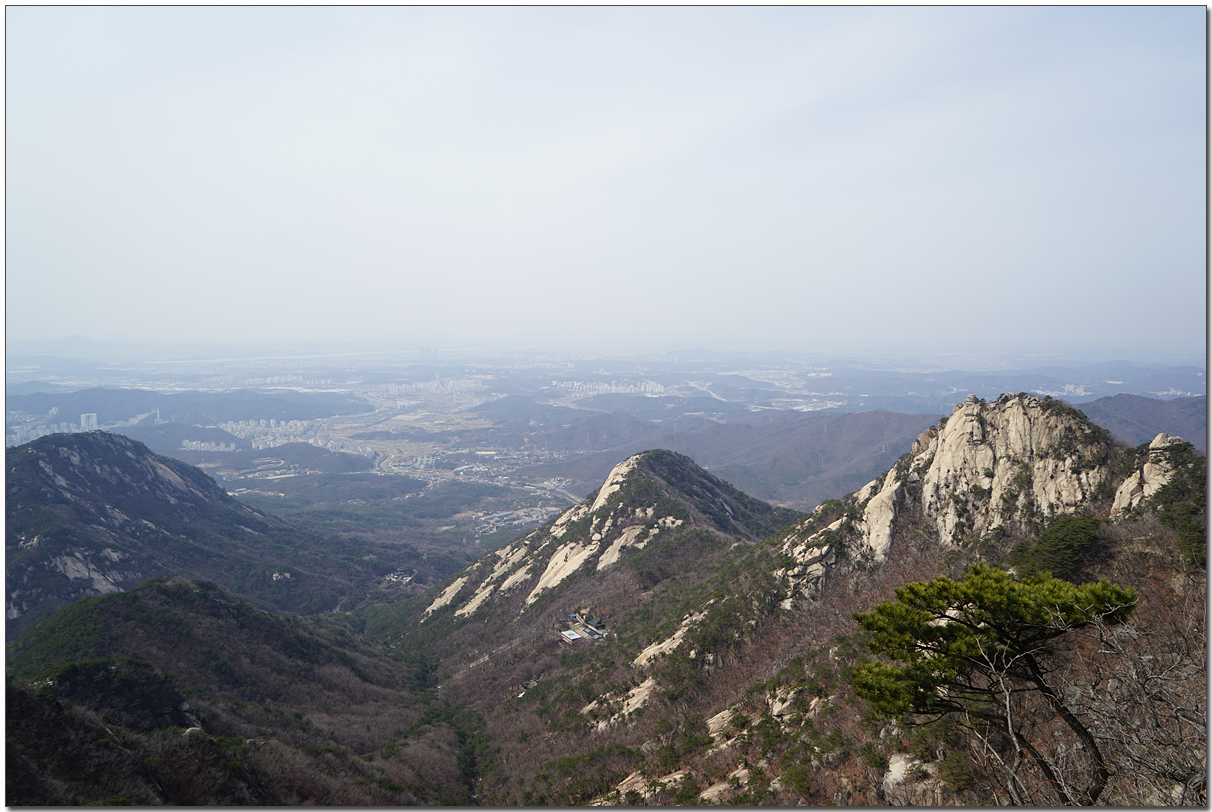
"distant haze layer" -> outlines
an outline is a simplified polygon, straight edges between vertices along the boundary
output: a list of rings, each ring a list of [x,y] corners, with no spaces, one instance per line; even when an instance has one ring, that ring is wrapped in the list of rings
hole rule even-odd
[[[1019,350],[1127,345],[1163,351],[1201,350],[1206,332],[1206,9],[1173,6],[1064,8],[336,8],[13,7],[6,10],[6,339],[14,341],[84,335],[100,339],[225,341],[405,339],[426,343],[638,339],[717,349],[849,349],[898,344]]]

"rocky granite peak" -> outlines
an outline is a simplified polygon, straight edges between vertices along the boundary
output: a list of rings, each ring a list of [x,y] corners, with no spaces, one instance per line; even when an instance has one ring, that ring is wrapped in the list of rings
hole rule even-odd
[[[973,395],[954,407],[952,414],[924,432],[894,467],[837,505],[824,504],[783,541],[783,549],[797,564],[787,571],[804,595],[814,594],[829,565],[844,552],[851,560],[876,564],[896,554],[896,544],[927,538],[949,549],[993,538],[1029,536],[1054,517],[1092,510],[1120,490],[1114,502],[1119,510],[1129,509],[1164,485],[1171,469],[1163,451],[1181,440],[1161,435],[1152,443],[1147,461],[1121,484],[1111,463],[1114,447],[1109,433],[1063,402],[1022,393],[987,402]]]
[[[894,469],[886,479],[882,492],[902,481],[907,484],[920,468],[920,505],[923,515],[934,525],[941,543],[954,544],[964,535],[979,537],[995,526],[1025,528],[1025,520],[1041,513],[1046,516],[1070,513],[1082,508],[1112,475],[1104,464],[1110,435],[1058,401],[1044,401],[1028,394],[1005,396],[990,404],[971,396],[953,409],[952,415],[915,443],[907,478]],[[878,557],[887,551],[873,550]]]
[[[756,542],[798,515],[748,496],[696,465],[689,457],[662,449],[638,453],[617,464],[600,488],[546,526],[481,558],[434,597],[425,612],[426,617],[451,605],[457,617],[466,617],[499,598],[518,611],[530,606],[579,571],[591,576],[613,567],[621,557],[657,542],[695,529],[745,542]]]

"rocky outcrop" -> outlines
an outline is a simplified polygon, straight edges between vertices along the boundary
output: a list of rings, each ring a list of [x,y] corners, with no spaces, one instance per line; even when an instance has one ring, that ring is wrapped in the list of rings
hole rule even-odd
[[[814,596],[831,562],[843,552],[853,560],[878,564],[894,554],[894,540],[911,518],[914,533],[931,537],[947,548],[1002,532],[1024,534],[1050,517],[1087,510],[1098,493],[1107,493],[1114,477],[1108,462],[1110,435],[1061,402],[1020,393],[1003,396],[990,404],[973,395],[955,406],[951,415],[923,433],[895,467],[851,496],[843,516],[820,528],[827,504],[786,538],[782,548],[796,563],[774,574],[789,577],[799,595]],[[1155,490],[1164,474],[1158,461],[1134,488],[1125,482],[1125,502],[1149,488]]]
[[[895,753],[890,756],[888,766],[882,782],[883,794],[888,806],[943,806],[943,787],[937,776],[939,768],[937,763],[924,763],[915,756],[902,753]]]
[[[559,516],[549,525],[487,555],[435,596],[425,611],[425,618],[450,605],[456,617],[467,617],[503,598],[515,612],[526,608],[579,572],[599,573],[614,566],[632,550],[641,550],[659,539],[696,528],[745,541],[756,541],[797,514],[751,498],[695,465],[690,458],[669,451],[655,450],[636,454],[618,463],[597,492]]]
[[[1160,432],[1149,445],[1145,461],[1139,470],[1133,472],[1118,488],[1111,510],[1111,516],[1117,516],[1135,509],[1170,481],[1175,469],[1174,463],[1170,455],[1165,452],[1172,447],[1183,444],[1182,438],[1174,437]]]
[[[469,580],[475,585],[475,590],[458,601],[455,616],[464,617],[476,612],[494,592],[508,592],[522,585],[529,586],[524,605],[529,606],[545,591],[555,587],[593,558],[595,570],[600,570],[615,562],[625,548],[641,549],[662,532],[674,529],[685,523],[686,516],[657,515],[655,505],[623,508],[609,499],[625,485],[643,455],[635,455],[617,465],[592,501],[587,500],[563,513],[547,528],[537,531],[494,552],[488,563],[473,575],[462,576],[439,594],[426,610],[426,616],[452,602]]]
[[[91,551],[71,548],[62,555],[52,557],[49,561],[49,569],[59,572],[71,580],[87,582],[92,594],[105,594],[122,590],[121,583],[140,578],[143,574],[137,571],[123,570],[115,566],[131,556],[107,547],[97,551]]]
[[[954,545],[962,533],[977,538],[993,527],[1020,523],[1029,514],[1057,515],[1071,513],[1089,504],[1093,495],[1111,476],[1107,467],[1097,464],[1107,439],[1105,434],[1056,401],[1045,402],[1030,395],[1006,396],[989,405],[972,396],[954,408],[952,416],[916,442],[908,466],[913,471],[921,469],[920,507],[924,517],[934,525],[941,543]]]

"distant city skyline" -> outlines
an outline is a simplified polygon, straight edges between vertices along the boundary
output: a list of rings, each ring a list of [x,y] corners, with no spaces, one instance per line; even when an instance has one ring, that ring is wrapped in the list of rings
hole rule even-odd
[[[417,347],[605,345],[738,350],[1042,353],[1122,347],[1162,360],[1207,355],[1206,9],[1202,7],[644,8],[35,7],[6,8],[6,342],[79,337],[100,341],[242,343],[400,341]]]

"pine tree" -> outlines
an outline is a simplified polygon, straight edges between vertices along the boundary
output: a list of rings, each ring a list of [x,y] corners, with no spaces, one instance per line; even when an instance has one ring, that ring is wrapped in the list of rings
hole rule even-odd
[[[873,635],[870,650],[893,661],[862,663],[853,674],[855,692],[872,704],[877,715],[898,719],[911,713],[924,722],[947,716],[987,738],[990,730],[1000,733],[1007,747],[991,747],[989,754],[1004,772],[1012,801],[1027,802],[1022,773],[1025,761],[1034,762],[1056,794],[1056,801],[1065,805],[1095,803],[1111,775],[1095,738],[1049,681],[1050,641],[1094,623],[1117,625],[1128,618],[1136,603],[1136,592],[1105,582],[1077,585],[1042,574],[1019,581],[1000,569],[978,564],[961,582],[944,577],[925,583],[911,583],[896,590],[897,599],[854,617]],[[1061,746],[1035,721],[1042,716],[1061,720],[1076,740],[1075,748],[1084,751],[1089,777],[1084,790],[1072,787],[1072,774],[1062,775],[1050,748]]]

